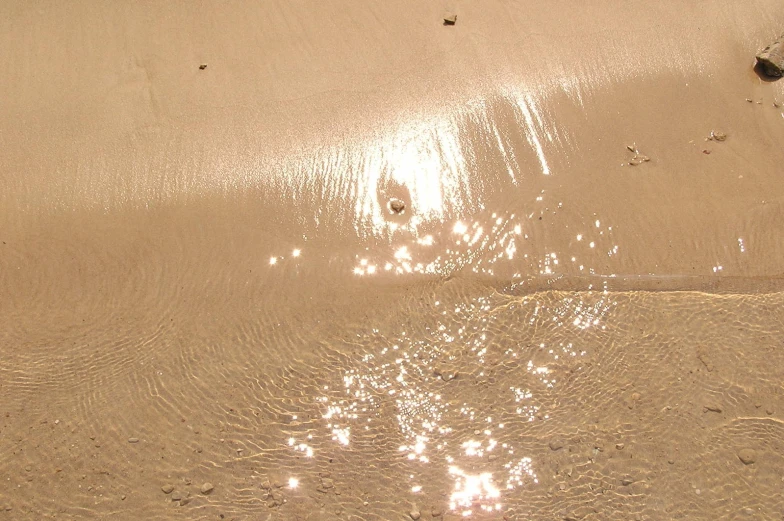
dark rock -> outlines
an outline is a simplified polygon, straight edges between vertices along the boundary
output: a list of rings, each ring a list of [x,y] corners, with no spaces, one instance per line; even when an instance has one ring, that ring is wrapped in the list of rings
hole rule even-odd
[[[784,35],[780,39],[774,42],[761,51],[756,56],[757,62],[768,76],[776,77],[780,77],[784,75]]]

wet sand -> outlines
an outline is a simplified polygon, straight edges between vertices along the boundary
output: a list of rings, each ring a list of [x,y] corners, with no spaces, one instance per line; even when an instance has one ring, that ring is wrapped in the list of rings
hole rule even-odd
[[[754,54],[784,31],[784,10],[778,2],[602,2],[576,7],[568,2],[397,3],[379,4],[279,2],[184,5],[13,2],[0,7],[0,65],[7,79],[0,84],[0,461],[0,518],[15,519],[424,519],[778,519],[784,512],[782,473],[784,230],[784,81],[767,81],[752,70]],[[459,13],[456,26],[441,25],[447,7]],[[400,216],[386,208],[391,197],[407,203]]]

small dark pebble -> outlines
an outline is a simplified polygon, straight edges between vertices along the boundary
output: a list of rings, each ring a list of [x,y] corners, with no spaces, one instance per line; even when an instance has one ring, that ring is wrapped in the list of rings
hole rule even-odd
[[[203,70],[207,68],[207,64],[201,64],[199,67],[200,70]]]
[[[389,203],[390,210],[396,214],[400,214],[405,210],[406,206],[402,200],[398,199],[392,199]]]

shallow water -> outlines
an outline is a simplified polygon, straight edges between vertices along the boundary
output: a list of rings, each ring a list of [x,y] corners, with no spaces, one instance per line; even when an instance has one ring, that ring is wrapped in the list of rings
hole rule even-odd
[[[454,277],[406,271],[404,259],[388,271],[380,265],[381,251],[368,251],[366,257],[311,258],[330,251],[300,244],[272,263],[253,227],[180,213],[172,215],[51,223],[41,235],[27,234],[24,247],[6,240],[3,313],[1,459],[10,518],[171,519],[401,519],[413,512],[479,519],[550,519],[775,518],[781,514],[783,396],[780,378],[784,293],[774,284],[739,278],[728,290],[704,281],[706,292],[683,290],[698,279],[633,280],[546,276],[504,282],[470,269],[496,254],[472,256]],[[665,284],[667,291],[629,291],[625,286]],[[755,450],[754,463],[744,464],[738,457],[742,448]],[[205,481],[216,487],[208,496],[199,492]],[[55,240],[67,227],[70,240]],[[170,495],[160,489],[168,483],[176,488]]]

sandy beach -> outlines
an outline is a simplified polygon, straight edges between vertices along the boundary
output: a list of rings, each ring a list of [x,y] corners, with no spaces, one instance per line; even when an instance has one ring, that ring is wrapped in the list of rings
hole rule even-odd
[[[755,54],[784,33],[784,5],[776,1],[565,1],[341,2],[333,1],[79,2],[9,1],[0,6],[0,435],[0,519],[211,520],[549,520],[780,519],[784,513],[784,351],[784,83],[755,72]],[[456,13],[456,25],[443,25],[445,13]]]

